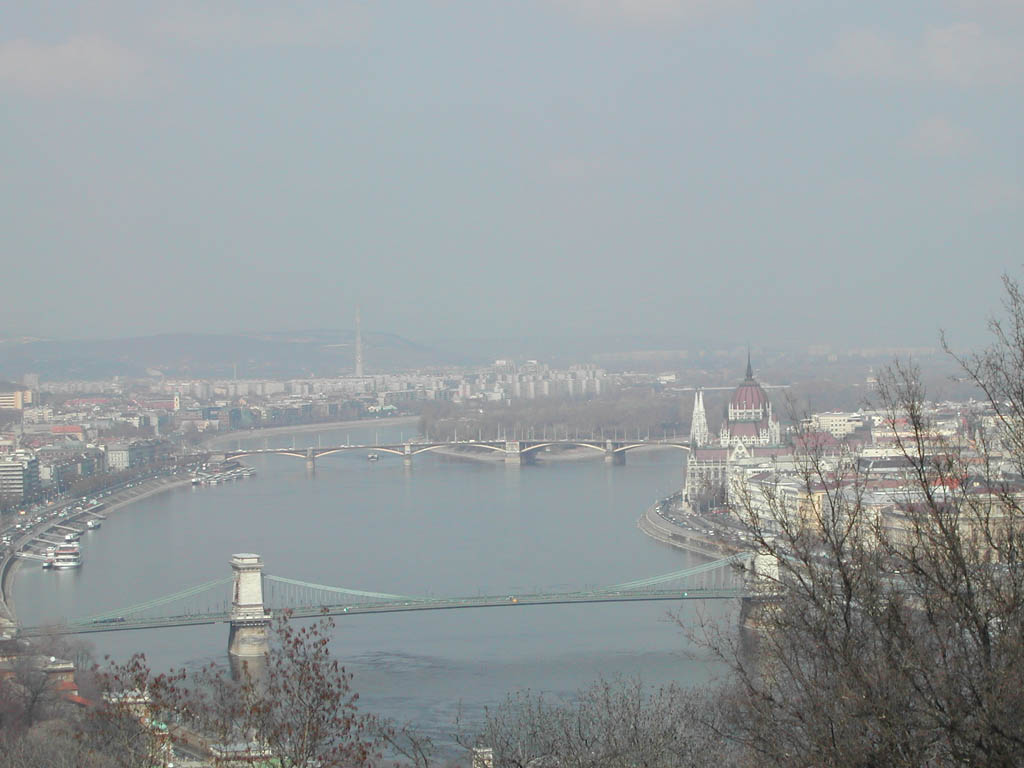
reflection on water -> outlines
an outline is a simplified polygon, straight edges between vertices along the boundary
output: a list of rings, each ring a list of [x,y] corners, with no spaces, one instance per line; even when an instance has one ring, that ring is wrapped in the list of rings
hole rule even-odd
[[[618,583],[686,567],[697,559],[646,538],[634,522],[648,504],[678,487],[683,476],[678,451],[631,453],[626,467],[613,467],[599,461],[575,461],[524,467],[454,460],[428,453],[415,457],[411,469],[391,455],[371,463],[358,451],[318,459],[315,475],[307,476],[305,460],[271,455],[252,459],[258,477],[212,488],[187,488],[155,497],[109,518],[100,530],[83,535],[84,566],[78,571],[50,573],[28,566],[18,576],[15,592],[19,617],[28,624],[113,610],[228,575],[230,554],[242,551],[261,553],[268,573],[316,583],[399,594],[449,596],[566,590]],[[529,687],[564,696],[602,676],[637,675],[656,682],[705,680],[709,665],[683,655],[684,642],[678,627],[667,618],[671,603],[514,607],[338,617],[333,648],[352,672],[364,707],[423,724],[441,737],[449,733],[458,706],[470,717],[515,688]],[[156,668],[225,659],[228,630],[218,625],[88,636],[98,652],[122,657],[141,648]],[[242,441],[243,447],[299,447],[373,441],[374,430],[349,430]],[[409,433],[406,429],[377,430],[381,440],[397,440]],[[709,603],[704,610],[715,616],[733,609],[724,603]],[[696,607],[687,603],[681,615],[691,618]]]

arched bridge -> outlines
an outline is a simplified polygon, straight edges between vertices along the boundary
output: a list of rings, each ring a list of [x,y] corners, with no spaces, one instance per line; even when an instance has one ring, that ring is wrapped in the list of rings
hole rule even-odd
[[[281,455],[304,459],[312,466],[316,459],[343,452],[364,452],[368,454],[386,454],[400,456],[409,464],[415,455],[442,449],[455,449],[499,454],[507,463],[520,464],[533,463],[538,452],[551,448],[584,448],[603,455],[606,461],[615,464],[625,464],[626,453],[637,448],[661,447],[690,451],[689,441],[679,438],[625,440],[600,438],[566,438],[561,439],[469,440],[437,441],[410,441],[398,443],[372,444],[353,444],[299,448],[294,447],[237,449],[224,451],[225,459],[234,459],[260,455]]]
[[[251,553],[232,556],[233,575],[137,604],[74,620],[55,626],[21,628],[24,637],[46,634],[79,634],[220,623],[231,624],[229,650],[236,655],[262,654],[272,611],[289,610],[295,618],[380,613],[587,603],[732,599],[747,596],[744,566],[751,555],[742,553],[677,571],[608,586],[574,591],[443,597],[419,597],[324,585],[262,573],[262,558]]]

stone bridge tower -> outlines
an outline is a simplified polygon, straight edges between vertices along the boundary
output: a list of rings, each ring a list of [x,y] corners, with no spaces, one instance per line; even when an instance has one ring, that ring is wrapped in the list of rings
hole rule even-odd
[[[234,657],[262,657],[269,649],[269,638],[270,612],[264,609],[262,582],[262,573],[263,563],[260,554],[240,553],[232,556],[231,561],[234,577],[230,617],[229,654]]]

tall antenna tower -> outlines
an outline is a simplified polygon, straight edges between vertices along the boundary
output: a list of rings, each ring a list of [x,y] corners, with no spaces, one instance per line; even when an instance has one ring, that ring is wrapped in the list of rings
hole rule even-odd
[[[355,320],[355,373],[356,377],[360,378],[364,377],[363,349],[361,331],[361,311],[357,305]]]

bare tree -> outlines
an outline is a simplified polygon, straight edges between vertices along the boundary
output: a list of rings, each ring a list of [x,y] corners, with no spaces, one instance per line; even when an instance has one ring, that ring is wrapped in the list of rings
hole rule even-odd
[[[29,731],[17,734],[8,732],[0,732],[0,768],[100,768],[106,764],[99,758],[88,753],[77,738],[73,728],[64,722],[54,720],[34,727]]]
[[[47,673],[45,666],[46,657],[24,653],[14,658],[10,676],[0,680],[0,698],[4,703],[2,712],[3,724],[24,728],[30,728],[37,722],[45,718],[57,699],[57,694],[54,682]]]
[[[720,737],[715,725],[723,711],[714,698],[704,691],[671,686],[650,690],[635,680],[599,681],[581,692],[572,703],[558,703],[528,691],[513,694],[499,707],[487,711],[484,727],[474,743],[494,749],[494,764],[500,768],[522,768],[545,765],[596,768],[718,766],[731,763],[736,757],[731,744]]]
[[[747,617],[760,628],[753,654],[734,634],[704,625],[697,637],[731,667],[740,691],[730,735],[764,765],[905,766],[935,765],[1010,766],[1024,763],[1024,543],[1021,473],[1024,468],[1024,300],[1016,283],[1007,280],[1007,320],[992,323],[995,339],[990,349],[962,359],[964,370],[986,395],[998,428],[974,441],[944,437],[930,420],[919,373],[911,364],[896,364],[880,378],[879,399],[905,466],[903,494],[888,509],[870,500],[867,479],[853,455],[826,455],[812,447],[802,457],[798,490],[777,484],[733,488],[733,509],[754,532],[766,590]]]
[[[103,765],[118,768],[132,768],[164,765],[170,762],[170,724],[178,717],[186,697],[186,689],[181,686],[186,677],[184,671],[156,674],[152,673],[143,655],[137,654],[123,664],[108,663],[104,669],[97,671],[97,681],[102,693],[101,699],[79,723],[79,739],[91,755],[102,756]]]
[[[233,677],[226,669],[210,666],[193,676],[184,692],[175,687],[172,698],[175,715],[182,723],[205,735],[212,743],[254,759],[270,755],[284,768],[316,765],[321,768],[368,766],[377,755],[378,727],[372,718],[357,712],[357,694],[351,690],[351,675],[330,654],[329,639],[334,623],[326,617],[310,625],[296,626],[285,613],[276,620],[270,650],[265,659]]]

